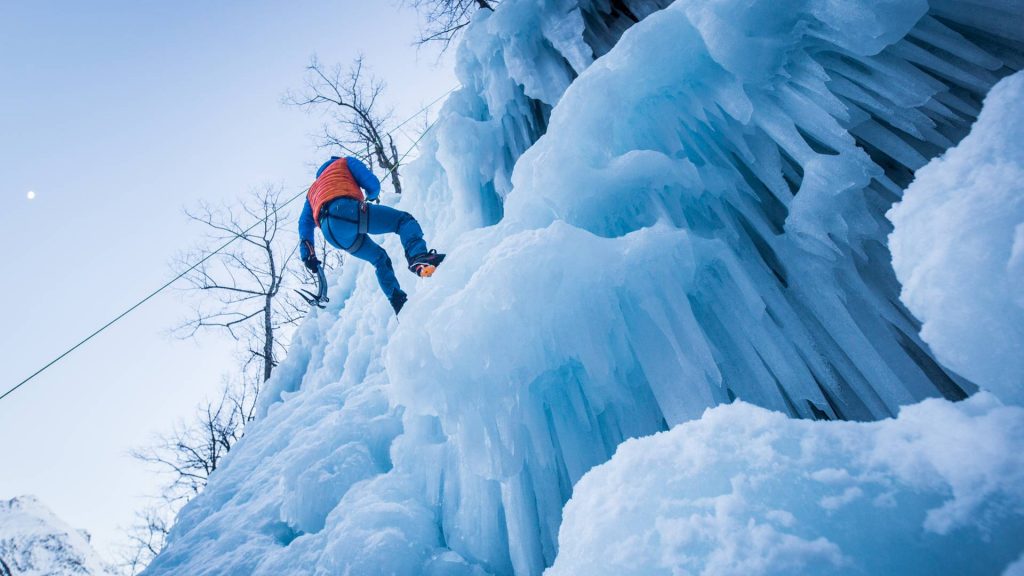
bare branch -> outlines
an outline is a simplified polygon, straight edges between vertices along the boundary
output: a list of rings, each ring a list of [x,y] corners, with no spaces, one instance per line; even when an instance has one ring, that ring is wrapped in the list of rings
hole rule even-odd
[[[406,4],[415,9],[423,19],[423,23],[417,43],[421,45],[439,43],[443,52],[449,48],[458,35],[469,23],[474,13],[478,10],[484,9],[493,11],[495,7],[500,4],[500,0],[407,0]]]
[[[398,174],[400,159],[387,131],[392,119],[391,110],[382,110],[379,103],[386,89],[385,84],[367,73],[364,57],[360,56],[354,60],[346,73],[337,65],[327,69],[314,58],[308,67],[305,90],[297,94],[293,93],[286,96],[286,103],[304,108],[308,111],[317,110],[325,112],[331,120],[323,126],[318,145],[323,148],[339,148],[342,153],[359,158],[372,166],[375,162],[389,173],[396,193],[401,193],[401,182]]]
[[[131,451],[132,456],[166,478],[157,505],[141,511],[127,535],[129,545],[119,568],[130,574],[138,574],[163,547],[169,526],[180,507],[201,491],[244,432],[245,425],[254,419],[259,391],[285,353],[292,328],[309,312],[289,287],[306,284],[309,280],[300,274],[303,269],[296,264],[297,243],[286,215],[281,212],[280,190],[267,186],[234,206],[217,208],[204,203],[186,213],[190,220],[201,224],[208,233],[206,245],[179,256],[174,267],[184,270],[200,259],[207,260],[186,275],[183,289],[197,298],[190,318],[178,326],[178,333],[190,338],[205,330],[223,333],[245,344],[239,358],[239,372],[230,384],[225,384],[217,401],[204,403],[188,423],[178,425],[171,433],[159,438],[148,447]],[[230,238],[240,239],[221,251],[219,247]],[[338,261],[324,258],[326,267],[336,266]]]
[[[177,327],[176,332],[181,337],[191,338],[204,331],[221,330],[234,340],[242,340],[250,334],[259,334],[260,344],[253,349],[262,350],[258,357],[265,378],[269,378],[293,326],[305,316],[298,313],[286,286],[290,284],[307,284],[308,280],[294,273],[297,241],[280,226],[288,220],[281,212],[281,190],[266,186],[234,206],[216,207],[203,203],[186,212],[187,217],[207,229],[210,248],[200,247],[179,257],[176,268],[187,269],[192,262],[209,257],[202,265],[189,272],[185,278],[188,290],[204,295],[203,306],[194,306],[192,316]],[[231,237],[240,240],[219,253],[213,251]],[[249,229],[254,220],[258,226]]]

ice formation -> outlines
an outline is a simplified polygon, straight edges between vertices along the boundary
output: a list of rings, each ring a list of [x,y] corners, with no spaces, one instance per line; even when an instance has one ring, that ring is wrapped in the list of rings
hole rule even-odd
[[[505,0],[493,14],[481,10],[459,48],[458,69],[464,88],[450,97],[416,164],[409,168],[401,207],[420,217],[433,245],[450,254],[441,273],[417,286],[406,276],[411,299],[397,323],[367,266],[346,265],[331,287],[331,305],[300,327],[287,358],[263,392],[261,414],[203,492],[182,511],[165,550],[147,574],[539,574],[555,561],[562,507],[585,472],[608,460],[623,440],[667,429],[735,398],[800,418],[874,420],[928,397],[965,398],[975,387],[940,366],[917,335],[919,324],[902,305],[887,246],[886,212],[919,167],[964,137],[989,87],[1021,65],[1021,5],[1009,1],[831,0],[679,0],[675,3],[619,0]]]
[[[998,84],[986,99],[984,108],[970,135],[956,147],[918,172],[902,201],[889,213],[896,227],[890,241],[895,271],[903,286],[903,300],[923,324],[921,335],[944,364],[998,395],[1002,399],[1024,405],[1024,73],[1018,73]]]
[[[624,443],[611,461],[594,469],[578,483],[572,500],[566,505],[558,559],[544,576],[651,576],[684,574],[769,576],[794,574],[935,576],[1000,575],[1024,550],[1024,408],[1003,406],[990,394],[982,393],[958,404],[934,398],[902,409],[897,418],[868,423],[799,421],[741,402],[709,410],[700,421],[684,423],[665,433]]]
[[[87,534],[70,527],[34,497],[24,496],[0,502],[0,576],[106,576],[110,574],[89,542]]]

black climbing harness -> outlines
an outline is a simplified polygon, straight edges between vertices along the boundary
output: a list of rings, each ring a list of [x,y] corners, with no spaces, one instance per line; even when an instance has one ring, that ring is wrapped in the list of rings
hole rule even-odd
[[[360,201],[357,210],[357,234],[351,245],[342,249],[353,255],[362,247],[368,232],[368,202],[364,201]],[[329,201],[320,208],[320,214],[317,221],[327,224],[326,230],[322,224],[320,229],[330,236],[331,242],[336,246],[340,244],[337,239],[329,222],[324,219],[331,216],[330,207],[335,201]],[[335,214],[334,216],[347,221],[352,222],[352,218],[339,214]]]

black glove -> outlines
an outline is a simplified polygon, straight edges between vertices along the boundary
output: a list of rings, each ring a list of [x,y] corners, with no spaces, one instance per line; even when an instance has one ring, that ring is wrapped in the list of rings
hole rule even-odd
[[[303,262],[308,269],[314,273],[316,273],[321,262],[316,257],[315,249],[312,243],[308,241],[303,241],[301,245],[301,255]]]
[[[375,204],[380,204],[380,201],[379,196],[377,197],[372,199],[368,199],[367,201]]]

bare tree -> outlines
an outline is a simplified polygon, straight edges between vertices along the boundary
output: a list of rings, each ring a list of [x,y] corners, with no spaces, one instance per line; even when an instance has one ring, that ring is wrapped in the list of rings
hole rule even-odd
[[[280,355],[284,353],[285,337],[282,328],[295,325],[308,312],[308,307],[285,288],[286,278],[295,278],[287,272],[295,259],[297,241],[287,235],[279,240],[280,226],[288,217],[281,210],[280,189],[265,187],[234,207],[214,208],[204,203],[199,209],[186,212],[189,218],[208,227],[207,246],[182,255],[178,267],[183,269],[213,254],[208,260],[185,277],[192,290],[200,292],[203,296],[194,307],[193,316],[177,328],[179,335],[191,337],[203,330],[215,329],[225,332],[236,340],[245,340],[249,354],[245,364],[255,362],[260,365],[263,380],[269,379]],[[229,240],[235,240],[227,249],[215,254],[213,246],[221,246]],[[259,223],[250,230],[253,220]]]
[[[261,385],[270,377],[295,324],[308,313],[308,305],[288,289],[290,285],[301,285],[310,278],[303,268],[293,265],[298,241],[279,227],[291,221],[283,210],[280,190],[268,185],[231,207],[215,208],[206,204],[185,213],[191,220],[206,226],[208,234],[203,247],[181,255],[176,267],[187,270],[195,262],[204,262],[186,275],[189,290],[199,296],[192,318],[176,328],[186,338],[208,329],[222,332],[245,345],[239,352],[239,372],[225,380],[217,400],[204,402],[190,421],[177,425],[170,434],[159,436],[150,446],[130,451],[131,456],[147,464],[167,478],[153,505],[141,510],[127,535],[128,544],[118,569],[130,576],[142,571],[162,549],[171,523],[182,506],[201,492],[222,461],[243,434],[246,425],[253,420]],[[325,261],[325,267],[340,266],[340,256]]]
[[[160,437],[154,445],[144,449],[132,450],[131,456],[152,466],[169,478],[161,497],[171,503],[182,503],[192,498],[202,490],[225,456],[242,436],[245,424],[252,420],[260,387],[260,379],[250,377],[239,386],[225,385],[219,398],[205,403],[191,422],[177,426],[170,435]]]
[[[448,49],[460,31],[468,25],[474,12],[481,9],[494,10],[501,0],[407,0],[407,4],[418,11],[425,21],[424,25],[417,43],[421,44],[438,43],[442,44],[442,52]]]
[[[192,420],[177,426],[171,434],[158,437],[151,446],[130,451],[132,457],[151,466],[166,480],[154,504],[136,513],[136,523],[127,531],[128,545],[122,554],[121,571],[133,576],[143,570],[162,549],[174,518],[182,507],[204,489],[210,477],[218,468],[224,458],[242,436],[246,424],[253,420],[262,380],[261,375],[255,370],[249,370],[238,384],[226,381],[217,400],[207,402],[200,407]]]
[[[366,73],[363,56],[359,56],[347,71],[339,65],[324,67],[314,56],[307,68],[306,84],[303,90],[286,94],[283,102],[310,110],[316,109],[325,110],[330,117],[330,121],[324,125],[319,144],[320,148],[337,147],[347,154],[359,158],[372,167],[375,163],[389,173],[394,192],[401,195],[402,190],[399,170],[401,159],[394,141],[387,128],[392,119],[391,109],[382,110],[380,100],[386,86],[384,82]]]
[[[136,512],[136,522],[127,532],[127,544],[121,553],[120,561],[112,568],[128,576],[134,576],[142,572],[162,550],[166,543],[173,517],[172,510],[163,501],[157,504]]]

